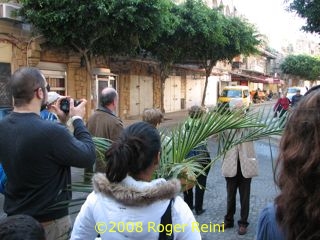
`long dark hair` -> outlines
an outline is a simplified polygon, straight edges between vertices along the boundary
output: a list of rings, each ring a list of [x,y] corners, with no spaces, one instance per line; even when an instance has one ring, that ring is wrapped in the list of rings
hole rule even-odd
[[[281,191],[275,200],[277,208],[276,214],[277,220],[284,231],[287,239],[292,240],[320,239],[320,231],[319,227],[320,213],[320,112],[320,90],[314,90],[303,97],[297,106],[293,111],[288,121],[281,140],[279,156],[276,167],[276,182]]]
[[[114,142],[113,143],[110,148],[105,154],[107,162],[106,171],[106,176],[110,182],[120,182],[129,174],[133,177],[149,167],[153,162],[159,153],[161,147],[160,136],[158,130],[148,123],[144,122],[139,122],[131,125],[124,129],[119,138],[119,139]]]

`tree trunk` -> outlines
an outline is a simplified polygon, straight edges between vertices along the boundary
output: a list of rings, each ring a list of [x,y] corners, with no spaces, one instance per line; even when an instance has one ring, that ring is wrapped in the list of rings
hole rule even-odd
[[[164,104],[164,98],[165,82],[169,75],[170,69],[170,64],[168,63],[161,63],[160,66],[160,80],[161,84],[160,89],[161,87],[160,92],[161,104],[160,108],[163,113],[165,113]]]
[[[205,101],[207,89],[208,81],[208,79],[211,73],[214,66],[215,66],[216,62],[210,61],[209,65],[205,67],[206,75],[205,84],[204,88],[203,93],[201,104],[202,107],[205,106]]]
[[[84,51],[83,54],[85,61],[87,73],[87,78],[89,75],[90,88],[90,92],[93,99],[97,100],[96,92],[96,88],[95,79],[93,78],[92,57],[93,56],[88,56],[88,52]],[[94,167],[84,168],[84,183],[90,183],[92,178],[92,176],[95,171]],[[89,112],[91,112],[91,109],[95,109],[97,104],[97,101],[88,101],[89,105]],[[98,164],[98,168],[100,168],[102,167]],[[89,95],[89,99],[91,99],[90,97]],[[96,167],[97,169],[97,166],[95,166]]]
[[[202,99],[201,104],[202,107],[206,106],[205,105],[206,91],[207,91],[208,79],[209,77],[207,73],[206,72],[205,86],[204,87]]]
[[[161,87],[160,92],[161,104],[160,108],[163,113],[165,113],[164,104],[164,96],[165,82],[166,78],[163,79],[161,76],[160,81],[161,81],[160,85],[161,83],[160,89]]]

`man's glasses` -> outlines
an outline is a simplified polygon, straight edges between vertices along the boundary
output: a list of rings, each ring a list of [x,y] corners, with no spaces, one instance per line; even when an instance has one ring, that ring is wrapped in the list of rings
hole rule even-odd
[[[48,83],[45,88],[47,91],[48,92],[50,92],[50,85]],[[40,88],[42,87],[39,87],[33,90],[36,91]]]

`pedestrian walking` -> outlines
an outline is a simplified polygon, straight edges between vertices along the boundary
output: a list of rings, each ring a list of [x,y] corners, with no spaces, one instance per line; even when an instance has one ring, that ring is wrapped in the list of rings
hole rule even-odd
[[[14,111],[0,121],[0,157],[6,177],[4,209],[8,216],[20,214],[30,215],[40,222],[45,229],[47,240],[55,239],[68,239],[71,227],[67,204],[57,208],[57,204],[71,200],[72,196],[68,188],[71,183],[71,166],[82,168],[92,166],[95,161],[95,147],[90,134],[87,130],[82,119],[85,113],[86,100],[82,98],[82,102],[78,107],[73,106],[74,100],[69,97],[70,110],[67,115],[59,109],[56,116],[72,119],[75,132],[73,137],[64,125],[40,119],[40,107],[47,102],[48,92],[48,84],[44,76],[38,69],[30,67],[24,67],[17,70],[13,75],[10,81],[10,85],[14,101]]]
[[[281,118],[289,109],[290,103],[291,103],[289,99],[287,98],[287,94],[285,93],[281,95],[281,96],[277,101],[273,108],[275,113],[274,117],[277,117],[278,112],[279,114],[279,118]]]
[[[179,179],[167,180],[161,178],[152,180],[152,177],[160,162],[161,141],[158,130],[150,124],[145,122],[137,122],[125,128],[118,139],[114,141],[106,153],[107,164],[106,173],[98,173],[94,175],[93,180],[94,191],[90,193],[75,221],[74,227],[72,233],[71,240],[95,239],[98,231],[102,240],[109,239],[117,240],[126,239],[134,240],[149,239],[155,240],[162,239],[174,239],[197,240],[201,239],[200,233],[192,228],[192,223],[195,222],[195,218],[185,202],[177,195],[180,191],[180,183]],[[183,230],[176,228],[183,225]]]
[[[280,240],[315,239],[319,239],[320,235],[319,223],[320,215],[320,209],[319,204],[320,194],[319,190],[320,186],[320,172],[319,168],[320,164],[320,150],[319,146],[320,132],[319,122],[320,100],[320,88],[317,86],[312,88],[306,93],[290,116],[287,123],[281,139],[278,157],[275,170],[275,175],[276,183],[280,190],[279,195],[275,198],[274,202],[263,209],[260,215],[257,231],[257,240],[268,240],[275,239]]]
[[[300,89],[297,89],[296,93],[293,97],[292,95],[292,100],[291,105],[292,107],[296,107],[299,101],[302,99],[303,95],[301,95],[301,93]]]

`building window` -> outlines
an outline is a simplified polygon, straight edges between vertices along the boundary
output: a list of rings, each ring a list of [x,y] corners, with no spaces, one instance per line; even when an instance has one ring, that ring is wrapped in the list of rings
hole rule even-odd
[[[65,78],[59,77],[57,77],[45,76],[47,81],[50,86],[50,91],[52,91],[56,92],[61,95],[64,96],[66,95],[66,85]]]
[[[11,64],[9,63],[1,63],[0,61],[0,107],[5,107],[12,106],[12,97],[11,92],[8,85],[10,77],[11,77]]]
[[[102,90],[107,87],[111,87],[117,90],[117,80],[115,75],[96,75],[95,78],[96,78],[97,88],[97,95],[98,101],[99,101],[101,93]],[[99,105],[101,104],[99,103],[98,103]]]
[[[41,70],[41,71],[44,75],[47,81],[50,86],[50,91],[54,91],[63,96],[66,96],[67,94],[66,73],[65,71],[47,70]]]
[[[65,96],[68,94],[67,83],[67,75],[66,71],[67,67],[65,64],[60,63],[44,62],[40,62],[37,66],[41,71],[45,77],[47,81],[50,86],[50,91],[54,91],[63,96]]]

